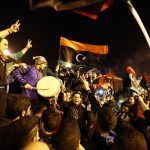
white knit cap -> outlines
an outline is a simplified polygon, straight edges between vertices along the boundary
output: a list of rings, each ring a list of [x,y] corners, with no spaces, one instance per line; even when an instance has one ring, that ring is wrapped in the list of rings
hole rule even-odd
[[[47,63],[47,60],[42,56],[35,56],[34,55],[33,60],[35,60],[35,65],[39,65],[45,63]]]

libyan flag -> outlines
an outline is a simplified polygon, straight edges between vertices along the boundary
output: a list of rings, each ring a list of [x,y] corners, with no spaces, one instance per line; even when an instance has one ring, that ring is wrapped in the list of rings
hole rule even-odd
[[[93,66],[102,65],[105,59],[106,54],[108,54],[108,46],[106,45],[94,45],[82,43],[75,41],[67,39],[63,37],[62,36],[60,40],[59,57],[59,64],[62,66],[66,66],[66,64],[79,65]]]
[[[72,10],[74,12],[84,16],[88,17],[92,19],[96,19],[98,18],[98,14],[108,8],[113,4],[113,0],[29,0],[29,5],[32,10],[45,7],[49,7],[54,9],[56,11],[67,11]]]

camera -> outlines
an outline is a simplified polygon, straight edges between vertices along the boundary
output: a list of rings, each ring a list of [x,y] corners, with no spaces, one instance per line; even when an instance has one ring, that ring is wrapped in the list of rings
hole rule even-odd
[[[99,88],[95,91],[95,97],[98,101],[102,100],[109,101],[107,100],[111,100],[115,97],[113,97],[114,92],[112,88],[111,87],[107,88],[109,89]]]
[[[100,88],[96,90],[94,95],[95,95],[96,100],[100,101],[103,100],[103,99],[105,95],[105,90],[102,88]]]
[[[98,89],[98,95],[101,97],[103,97],[105,93],[105,90],[103,88],[99,88],[101,89]]]

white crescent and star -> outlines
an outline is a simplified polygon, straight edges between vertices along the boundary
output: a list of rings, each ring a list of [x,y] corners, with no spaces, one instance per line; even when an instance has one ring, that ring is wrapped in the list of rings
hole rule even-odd
[[[85,56],[84,55],[79,53],[79,54],[76,55],[76,60],[79,62],[81,62],[81,60],[79,60],[79,56],[82,56],[83,57],[82,60],[86,59],[85,58]]]

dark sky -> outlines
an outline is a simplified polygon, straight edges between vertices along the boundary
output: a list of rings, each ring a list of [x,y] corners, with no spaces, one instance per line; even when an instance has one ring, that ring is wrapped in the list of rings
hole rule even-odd
[[[99,19],[95,21],[86,17],[76,14],[70,11],[62,12],[57,12],[50,8],[39,9],[35,11],[31,11],[29,8],[28,0],[6,0],[3,2],[1,2],[0,16],[0,30],[4,29],[8,27],[18,19],[20,20],[21,24],[20,30],[19,32],[8,37],[10,43],[10,47],[14,52],[19,50],[24,47],[26,43],[28,38],[32,39],[33,48],[23,57],[23,61],[30,64],[33,64],[32,57],[36,55],[43,55],[48,59],[50,67],[54,70],[58,60],[59,44],[59,40],[60,36],[62,36],[73,40],[91,44],[108,45],[109,47],[109,53],[107,56],[106,68],[111,71],[117,74],[121,75],[124,70],[125,66],[132,65],[139,75],[143,74],[145,72],[150,72],[150,50],[143,34],[134,18],[128,8],[119,0],[118,0],[108,9],[99,15]],[[142,20],[149,34],[150,34],[150,5],[148,4],[148,0],[131,0],[132,3],[136,9]]]

